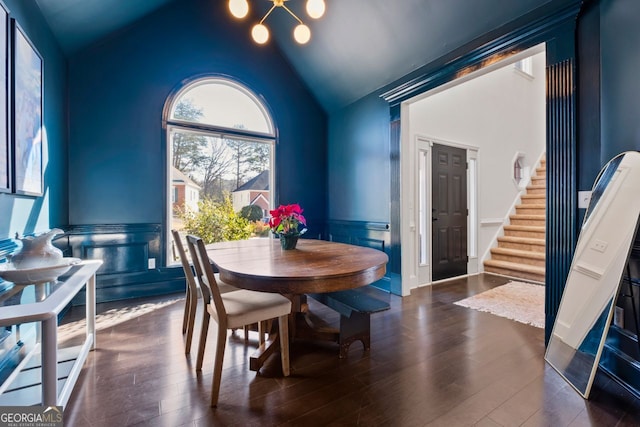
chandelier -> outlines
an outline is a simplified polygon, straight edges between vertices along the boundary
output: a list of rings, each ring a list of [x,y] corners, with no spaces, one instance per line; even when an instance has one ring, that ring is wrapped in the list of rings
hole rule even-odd
[[[267,0],[274,3],[258,24],[254,25],[251,32],[253,40],[259,44],[265,44],[269,39],[270,34],[268,28],[263,24],[267,17],[278,7],[282,8],[288,12],[298,23],[294,29],[293,34],[294,39],[300,44],[305,44],[311,39],[311,33],[309,27],[303,23],[301,19],[288,8],[285,3],[290,0]],[[249,5],[247,0],[229,0],[229,10],[234,17],[241,19],[247,16],[249,9]],[[316,19],[322,17],[325,11],[325,5],[324,0],[307,0],[306,9],[307,13],[311,18]]]

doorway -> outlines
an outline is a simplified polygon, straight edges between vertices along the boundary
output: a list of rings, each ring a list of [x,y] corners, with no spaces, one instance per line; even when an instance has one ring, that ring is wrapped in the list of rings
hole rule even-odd
[[[417,136],[416,143],[415,185],[417,190],[418,207],[415,220],[419,229],[417,247],[418,258],[417,271],[417,284],[423,284],[477,272],[478,268],[477,261],[477,165],[478,151],[477,147],[421,136]]]
[[[482,270],[482,263],[500,232],[521,189],[512,179],[514,153],[525,153],[527,164],[522,167],[531,167],[544,152],[546,139],[545,56],[544,45],[540,45],[406,101],[401,104],[400,184],[401,188],[401,271],[404,295],[408,293],[410,289],[448,278],[477,273]],[[438,185],[438,176],[435,170],[437,145],[459,148],[458,157],[467,160],[465,165],[466,180],[460,180],[459,191],[465,181],[468,215],[458,214],[458,218],[466,218],[466,239],[462,238],[465,230],[455,225],[453,229],[439,224],[438,207],[430,204],[439,197],[454,197],[428,193]],[[453,183],[444,183],[449,188]],[[461,201],[458,208],[463,209]],[[439,251],[448,255],[441,256]]]

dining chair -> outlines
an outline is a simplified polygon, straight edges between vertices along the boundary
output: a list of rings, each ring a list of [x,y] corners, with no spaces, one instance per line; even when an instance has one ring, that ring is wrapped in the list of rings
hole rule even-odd
[[[185,340],[185,354],[189,354],[191,347],[195,323],[195,319],[197,311],[197,300],[200,295],[200,287],[198,279],[195,276],[183,246],[180,234],[176,229],[171,231],[174,243],[174,246],[177,250],[184,272],[186,280],[186,288],[185,305],[182,328],[182,333],[186,335]],[[232,286],[218,281],[219,287],[221,293],[238,290],[238,288]],[[248,339],[249,325],[244,327],[245,337],[246,342]]]
[[[207,304],[202,326],[196,366],[196,370],[201,370],[203,361],[209,322],[211,316],[218,325],[216,349],[214,363],[211,404],[214,408],[217,404],[219,394],[224,354],[227,338],[227,330],[255,323],[262,325],[269,320],[278,319],[281,361],[284,376],[290,376],[289,355],[288,319],[291,312],[292,304],[288,298],[276,293],[259,292],[243,289],[222,294],[215,276],[203,240],[195,236],[187,235],[187,241],[196,272],[201,284],[202,295]]]

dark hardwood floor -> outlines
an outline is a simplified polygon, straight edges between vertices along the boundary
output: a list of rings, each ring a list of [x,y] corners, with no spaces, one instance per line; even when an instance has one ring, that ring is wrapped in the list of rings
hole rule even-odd
[[[194,368],[198,339],[194,337],[193,355],[185,355],[181,330],[183,300],[100,331],[97,335],[98,349],[90,355],[65,411],[65,426],[123,426],[127,425],[178,426],[234,425],[239,426],[348,426],[352,425],[371,426],[625,426],[640,425],[640,402],[602,373],[598,373],[589,401],[584,401],[544,360],[544,330],[488,314],[457,306],[453,302],[504,283],[505,279],[497,276],[482,275],[415,290],[408,298],[392,297],[391,310],[373,315],[371,352],[363,353],[360,343],[353,343],[347,359],[337,358],[337,345],[294,342],[291,349],[292,376],[282,378],[279,357],[272,357],[258,374],[249,370],[248,357],[257,345],[257,336],[252,333],[246,346],[241,332],[229,338],[225,356],[220,398],[217,408],[209,408],[215,328],[211,327],[203,372],[197,373]],[[335,323],[338,316],[310,300],[310,308]],[[137,303],[102,304],[100,310]],[[143,302],[162,301],[157,297]]]

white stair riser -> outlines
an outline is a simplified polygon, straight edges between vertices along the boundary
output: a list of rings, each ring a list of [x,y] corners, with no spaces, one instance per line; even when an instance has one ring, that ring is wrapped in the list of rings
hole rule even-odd
[[[514,271],[514,270],[498,268],[490,267],[485,268],[486,271],[504,275],[509,276],[530,280],[538,282],[544,282],[545,280],[544,275],[540,275],[526,272]]]

